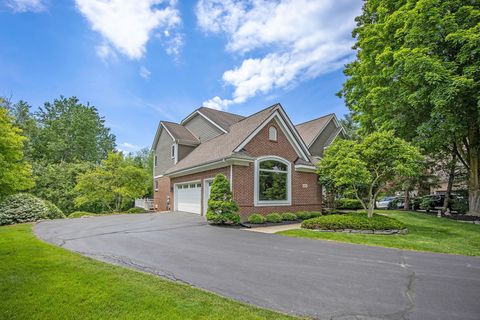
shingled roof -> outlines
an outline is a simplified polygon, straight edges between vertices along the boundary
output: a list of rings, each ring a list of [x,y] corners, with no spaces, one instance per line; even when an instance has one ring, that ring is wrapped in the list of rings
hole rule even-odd
[[[200,142],[189,130],[182,126],[176,123],[164,121],[161,121],[161,123],[173,137],[174,140],[180,143],[200,144]]]
[[[295,127],[307,146],[310,146],[320,132],[322,132],[326,125],[334,116],[333,113],[321,117],[316,119],[311,120],[297,125]]]
[[[240,121],[231,125],[228,132],[202,143],[198,146],[189,154],[175,165],[168,169],[164,174],[169,174],[203,164],[210,163],[228,157],[239,157],[246,158],[247,156],[240,152],[234,152],[234,149],[239,145],[257,128],[269,117],[275,109],[281,105],[275,104]]]
[[[198,111],[213,121],[221,127],[226,131],[229,131],[230,127],[234,124],[244,119],[245,119],[245,117],[240,115],[208,108],[204,107],[200,108],[196,110]]]

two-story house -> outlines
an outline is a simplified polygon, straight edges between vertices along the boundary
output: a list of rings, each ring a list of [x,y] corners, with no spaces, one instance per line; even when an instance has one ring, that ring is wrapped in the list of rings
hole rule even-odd
[[[306,210],[320,210],[322,203],[322,192],[315,170],[315,164],[322,155],[326,147],[337,137],[346,135],[333,113],[295,126],[291,121],[280,104],[276,104],[247,117],[203,107],[194,111],[178,124],[164,121],[160,121],[152,146],[154,153],[154,196],[155,206],[158,211],[183,211],[205,215],[212,181],[216,174],[222,173],[229,179],[234,199],[238,204],[243,218],[252,213],[291,212]]]

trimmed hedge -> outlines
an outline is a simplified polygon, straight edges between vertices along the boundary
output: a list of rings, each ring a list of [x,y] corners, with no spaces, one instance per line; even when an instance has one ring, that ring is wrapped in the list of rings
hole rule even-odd
[[[367,213],[360,213],[335,214],[318,217],[303,221],[301,227],[307,229],[333,230],[342,229],[367,230],[397,230],[404,229],[405,225],[401,222],[393,218],[381,215],[374,214],[372,218],[368,218]]]
[[[337,200],[337,208],[340,209],[358,210],[363,208],[361,202],[358,200],[356,199],[342,198]]]
[[[247,221],[252,224],[263,224],[265,223],[267,219],[263,216],[255,213],[248,216]]]
[[[296,221],[298,219],[296,215],[294,213],[286,212],[284,213],[282,213],[281,216],[283,221]]]
[[[65,216],[60,209],[50,202],[38,198],[30,194],[24,193],[18,193],[6,197],[0,204],[0,225],[29,222],[36,221],[42,219],[51,219],[64,218]]]
[[[305,220],[311,218],[311,213],[307,211],[298,211],[300,212],[296,212],[296,217],[297,215],[298,219]]]
[[[266,219],[268,222],[277,223],[282,221],[282,216],[278,213],[271,213],[266,216]]]
[[[323,215],[322,214],[321,212],[310,212],[310,216],[311,218],[315,218]]]

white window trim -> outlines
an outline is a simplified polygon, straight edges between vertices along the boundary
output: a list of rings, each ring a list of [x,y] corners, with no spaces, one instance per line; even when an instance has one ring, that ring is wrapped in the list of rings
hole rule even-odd
[[[175,143],[171,145],[170,153],[171,159],[173,159],[175,165],[177,163],[178,157],[178,144]],[[172,153],[173,150],[173,155]]]
[[[255,162],[254,179],[254,206],[291,206],[291,192],[292,188],[291,183],[292,180],[291,175],[292,177],[291,163],[287,160],[283,158],[276,156],[271,155],[269,156],[265,156],[257,158]],[[271,201],[259,200],[259,163],[266,160],[273,160],[281,162],[287,165],[287,200],[275,200]]]

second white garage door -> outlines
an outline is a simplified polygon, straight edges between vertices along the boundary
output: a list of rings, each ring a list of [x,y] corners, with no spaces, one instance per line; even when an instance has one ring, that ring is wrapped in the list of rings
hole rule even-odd
[[[187,183],[183,184],[176,185],[176,198],[177,206],[176,210],[181,211],[194,213],[201,214],[201,183]]]

